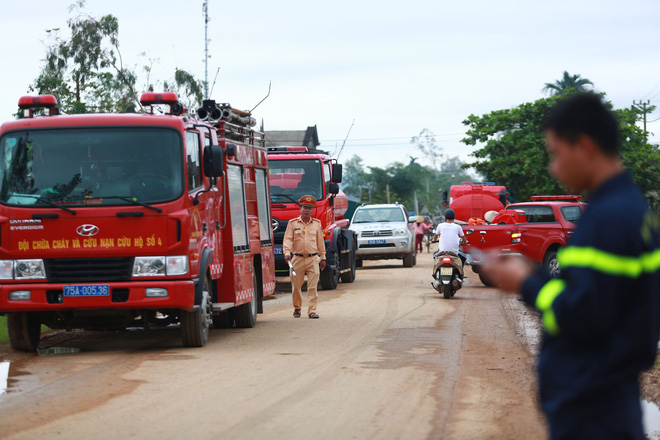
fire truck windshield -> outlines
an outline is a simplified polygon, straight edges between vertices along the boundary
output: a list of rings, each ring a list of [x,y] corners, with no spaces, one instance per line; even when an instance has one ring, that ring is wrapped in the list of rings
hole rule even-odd
[[[13,205],[118,205],[165,202],[180,197],[184,189],[181,136],[174,129],[147,127],[109,127],[105,128],[71,128],[16,131],[5,133],[0,140],[0,202]]]
[[[271,158],[269,161],[269,176],[271,199],[272,203],[286,203],[295,202],[304,195],[311,195],[317,199],[323,199],[323,181],[321,171],[321,162],[317,159],[275,159]]]

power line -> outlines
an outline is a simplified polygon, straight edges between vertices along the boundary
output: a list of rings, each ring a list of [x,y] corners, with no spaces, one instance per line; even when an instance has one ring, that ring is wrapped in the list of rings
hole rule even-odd
[[[658,86],[660,86],[660,80],[651,90],[650,92],[645,95],[642,99],[646,98],[653,93]],[[656,96],[658,95],[653,95]]]
[[[660,96],[660,91],[659,91],[650,98],[648,99],[652,99],[651,100],[656,98],[656,97]]]
[[[347,142],[364,141],[369,141],[392,140],[399,140],[406,139],[410,140],[415,136],[408,136],[406,137],[394,137],[376,138],[372,138],[356,139],[350,140]],[[433,135],[436,137],[461,136],[464,136],[466,133],[453,133],[449,134]],[[330,139],[328,140],[323,140],[326,142],[342,142],[344,139]]]

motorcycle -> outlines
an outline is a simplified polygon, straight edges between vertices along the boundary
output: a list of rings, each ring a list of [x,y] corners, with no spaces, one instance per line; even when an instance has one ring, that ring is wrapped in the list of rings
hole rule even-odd
[[[445,299],[449,299],[453,297],[457,291],[461,289],[462,287],[464,273],[462,260],[459,256],[451,252],[442,251],[434,254],[434,262],[433,275],[434,281],[431,283],[434,289],[442,293]]]

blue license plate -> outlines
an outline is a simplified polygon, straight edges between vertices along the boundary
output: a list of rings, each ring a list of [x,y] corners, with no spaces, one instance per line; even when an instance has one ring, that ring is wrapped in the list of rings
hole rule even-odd
[[[374,240],[368,240],[368,244],[385,244],[386,242],[386,240],[384,239],[376,239]]]
[[[274,254],[279,255],[283,254],[282,248],[274,248]]]
[[[68,297],[109,296],[110,292],[109,285],[65,285],[64,288],[64,296]]]

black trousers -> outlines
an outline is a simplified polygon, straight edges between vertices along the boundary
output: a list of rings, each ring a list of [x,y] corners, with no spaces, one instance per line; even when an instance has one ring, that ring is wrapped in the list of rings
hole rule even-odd
[[[550,432],[550,440],[582,439],[615,440],[642,440],[646,439],[643,428],[641,404],[639,392],[639,384],[624,387],[625,391],[619,388],[617,392],[608,392],[579,399],[551,412],[546,411]]]

